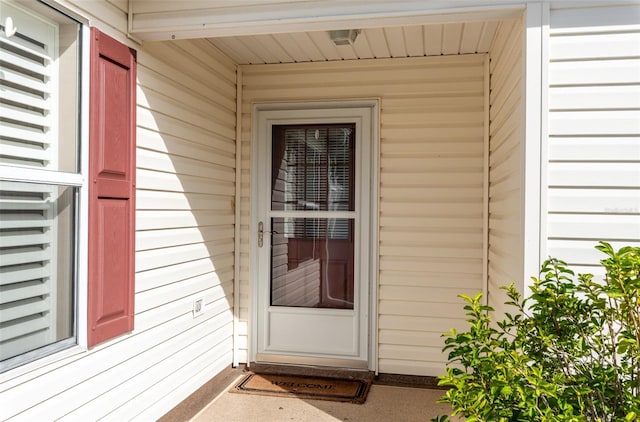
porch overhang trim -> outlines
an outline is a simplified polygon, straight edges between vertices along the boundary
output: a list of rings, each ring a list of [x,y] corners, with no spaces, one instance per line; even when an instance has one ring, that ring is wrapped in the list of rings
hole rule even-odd
[[[257,16],[255,12],[247,12],[243,14],[239,11],[223,13],[218,9],[148,13],[136,12],[136,1],[132,0],[134,5],[129,24],[130,34],[142,40],[153,41],[201,38],[258,35],[297,32],[324,31],[351,28],[363,29],[389,26],[416,25],[432,23],[458,23],[474,21],[507,19],[519,16],[526,6],[524,2],[501,3],[478,6],[478,1],[460,3],[466,7],[451,8],[451,3],[447,3],[448,8],[442,8],[443,2],[428,3],[422,2],[409,2],[387,3],[394,6],[394,11],[375,2],[373,8],[361,7],[357,10],[345,10],[344,14],[340,13],[344,7],[334,6],[334,10],[311,8],[297,8],[292,11],[282,10]]]

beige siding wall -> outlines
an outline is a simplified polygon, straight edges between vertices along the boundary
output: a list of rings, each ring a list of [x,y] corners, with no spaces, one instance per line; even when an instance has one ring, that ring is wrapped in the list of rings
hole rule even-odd
[[[183,41],[163,44],[131,45],[138,50],[137,171],[136,301],[135,330],[86,352],[81,350],[52,357],[0,375],[0,420],[51,420],[62,418],[73,420],[131,420],[154,420],[161,416],[232,362],[233,235],[234,213],[233,208],[235,168],[235,66],[204,41]],[[79,2],[79,11],[107,33],[124,41],[126,2]],[[205,314],[194,319],[192,315],[193,300],[204,297],[206,304]],[[80,306],[86,306],[85,300],[80,299]]]
[[[552,9],[550,21],[549,52],[549,121],[547,173],[547,191],[548,209],[546,229],[546,254],[565,260],[580,272],[599,272],[595,265],[605,256],[593,248],[599,240],[606,240],[618,247],[624,245],[640,246],[640,5],[628,5],[581,9]]]
[[[522,225],[523,211],[522,195],[523,179],[523,141],[524,137],[523,114],[523,25],[521,19],[502,21],[489,54],[490,60],[490,106],[489,205],[489,262],[488,303],[499,311],[504,310],[505,294],[499,287],[513,282],[520,287],[524,284],[521,278],[523,264],[523,229]]]
[[[440,335],[452,327],[464,328],[463,302],[455,296],[460,293],[474,294],[482,289],[483,213],[484,55],[307,64],[243,66],[242,155],[242,244],[240,306],[245,340],[250,300],[250,231],[251,129],[253,104],[260,102],[314,100],[337,100],[380,98],[379,241],[378,307],[379,367],[380,372],[420,375],[436,375],[442,372],[446,358],[441,352],[442,342]]]

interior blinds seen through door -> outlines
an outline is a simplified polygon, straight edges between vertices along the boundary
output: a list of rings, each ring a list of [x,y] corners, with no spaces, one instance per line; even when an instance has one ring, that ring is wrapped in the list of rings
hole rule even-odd
[[[336,124],[334,125],[305,125],[277,126],[274,131],[272,188],[272,209],[291,211],[354,211],[355,167],[354,151],[355,145],[354,126],[350,124]],[[285,233],[286,237],[345,239],[349,238],[349,226],[347,220],[334,218],[324,219],[294,219],[286,218],[285,223]]]

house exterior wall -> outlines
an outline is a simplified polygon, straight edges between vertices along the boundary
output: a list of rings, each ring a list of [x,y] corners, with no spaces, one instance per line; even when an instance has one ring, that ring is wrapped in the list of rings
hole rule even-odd
[[[506,297],[504,291],[499,287],[514,282],[520,289],[523,282],[521,278],[523,263],[523,232],[522,228],[523,210],[522,191],[524,172],[522,161],[524,136],[523,105],[523,19],[513,19],[501,22],[489,55],[490,63],[489,185],[489,199],[488,304],[498,311],[502,311]]]
[[[86,351],[76,348],[0,374],[0,419],[29,420],[56,419],[157,419],[230,364],[235,346],[235,361],[248,361],[251,255],[251,130],[253,105],[260,102],[380,99],[378,242],[376,365],[379,372],[418,375],[439,375],[444,367],[441,332],[466,327],[458,293],[474,294],[483,289],[483,202],[489,203],[488,303],[500,311],[505,298],[499,286],[514,280],[522,289],[524,261],[524,198],[524,20],[503,20],[489,54],[489,126],[485,128],[485,55],[242,67],[243,81],[239,220],[234,219],[236,111],[236,66],[204,40],[136,44],[127,38],[127,1],[60,1],[105,32],[134,47],[138,51],[136,295],[135,331]],[[549,12],[549,36],[543,40],[543,107],[541,254],[562,258],[580,271],[595,271],[599,256],[592,246],[601,238],[617,245],[640,244],[640,41],[640,6],[633,5],[568,8],[560,1]],[[240,277],[238,338],[233,338],[234,224],[240,224]],[[489,131],[489,186],[484,186],[484,131]],[[193,318],[193,300],[205,298],[205,315]],[[134,6],[157,7],[157,2],[133,2]]]
[[[90,2],[64,3],[105,32],[135,48],[138,56],[137,115],[137,173],[135,327],[133,332],[102,344],[89,351],[77,347],[0,374],[0,420],[98,420],[157,419],[231,363],[233,346],[233,273],[235,165],[235,65],[202,40],[137,45],[126,39],[126,2]],[[204,314],[196,318],[192,316],[193,300],[204,297],[206,305]],[[86,299],[80,298],[80,306],[86,306]]]
[[[548,40],[548,87],[548,134],[546,138],[545,182],[547,207],[544,239],[546,243],[544,256],[552,256],[565,260],[579,272],[599,273],[599,268],[594,266],[605,256],[593,248],[599,240],[605,240],[617,247],[624,245],[640,246],[640,33],[640,5],[627,5],[622,6],[567,8],[551,8]],[[567,6],[558,2],[559,7]]]
[[[440,333],[465,326],[461,300],[455,296],[460,293],[474,294],[482,289],[483,230],[484,55],[324,63],[242,66],[243,93],[242,104],[242,165],[240,310],[242,345],[246,344],[250,304],[250,237],[253,229],[250,225],[252,112],[254,104],[262,102],[344,100],[380,98],[380,109],[378,251],[378,368],[380,372],[419,375],[436,375],[442,372],[447,357],[440,351],[443,343]],[[247,351],[244,347],[239,361],[247,361]]]

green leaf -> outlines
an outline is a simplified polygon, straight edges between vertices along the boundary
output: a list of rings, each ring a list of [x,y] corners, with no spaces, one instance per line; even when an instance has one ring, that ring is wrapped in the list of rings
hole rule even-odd
[[[617,353],[621,354],[625,354],[628,350],[636,344],[635,341],[629,338],[625,338],[621,340],[620,341],[617,348]]]

